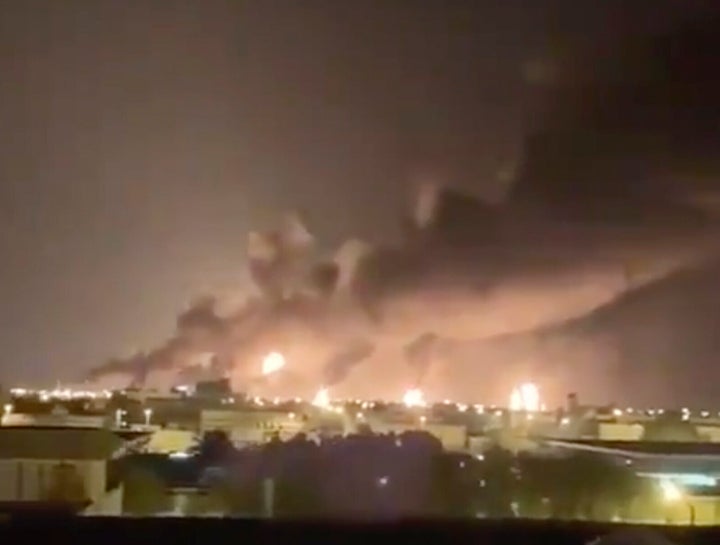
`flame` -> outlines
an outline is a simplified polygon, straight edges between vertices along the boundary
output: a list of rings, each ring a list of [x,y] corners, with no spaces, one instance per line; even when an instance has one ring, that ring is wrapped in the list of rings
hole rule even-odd
[[[285,359],[283,355],[277,352],[271,352],[263,359],[262,364],[262,375],[269,375],[275,373],[285,367],[286,363]]]
[[[415,388],[407,390],[403,397],[403,403],[408,407],[419,407],[426,405],[423,392],[419,389]]]
[[[541,408],[540,396],[538,387],[532,383],[524,383],[514,389],[513,390],[510,397],[510,410],[517,411],[538,412]]]
[[[329,393],[328,389],[323,387],[318,391],[313,400],[312,404],[318,407],[325,408],[329,407],[330,401]]]

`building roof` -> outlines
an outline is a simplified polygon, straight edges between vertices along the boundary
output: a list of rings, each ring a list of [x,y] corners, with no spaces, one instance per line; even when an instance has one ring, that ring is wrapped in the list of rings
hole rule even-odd
[[[720,458],[720,443],[697,442],[661,441],[633,441],[581,440],[559,440],[548,442],[554,446],[565,446],[569,448],[574,448],[590,450],[621,451],[630,456],[715,456]]]
[[[23,516],[36,517],[43,517],[60,515],[63,516],[70,516],[78,514],[89,506],[91,502],[88,500],[80,502],[65,502],[43,501],[0,501],[0,522],[4,516],[10,518]]]
[[[107,429],[67,428],[17,427],[0,427],[0,459],[40,459],[63,460],[102,460],[111,458],[123,445],[123,439]]]

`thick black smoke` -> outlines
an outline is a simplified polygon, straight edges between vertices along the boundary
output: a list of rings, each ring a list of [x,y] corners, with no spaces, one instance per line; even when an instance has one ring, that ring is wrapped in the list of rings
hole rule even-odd
[[[509,196],[513,204],[545,214],[578,221],[623,222],[678,222],[699,221],[710,206],[715,206],[720,188],[720,109],[715,98],[720,94],[720,37],[717,32],[719,16],[699,21],[656,35],[632,35],[615,44],[605,45],[567,68],[552,96],[544,120],[527,139],[526,152],[518,180]]]
[[[185,369],[200,352],[217,354],[220,369],[240,369],[259,353],[296,346],[322,347],[306,359],[317,359],[306,372],[317,372],[317,384],[331,385],[351,379],[359,364],[399,365],[422,381],[431,365],[426,349],[432,337],[465,339],[515,335],[530,329],[512,352],[522,359],[543,360],[542,353],[549,348],[553,359],[570,368],[581,359],[601,374],[617,352],[622,370],[628,343],[657,343],[652,332],[662,335],[663,343],[674,343],[670,325],[638,333],[635,342],[613,327],[588,337],[574,327],[548,345],[542,332],[581,321],[590,313],[690,262],[689,251],[707,252],[718,229],[708,209],[720,178],[720,110],[715,103],[720,90],[718,63],[720,44],[714,21],[667,35],[629,40],[584,61],[567,81],[559,82],[547,117],[529,139],[517,182],[506,203],[491,206],[453,190],[424,189],[405,220],[405,239],[395,245],[350,252],[330,263],[317,255],[313,238],[294,216],[276,231],[250,234],[247,262],[261,297],[230,317],[219,317],[212,300],[203,299],[178,318],[176,334],[158,349],[123,361],[114,361],[93,372],[93,376],[126,370],[139,380],[155,369]],[[668,324],[684,322],[699,328],[700,316],[666,309]],[[390,345],[403,347],[418,338],[405,354],[409,363],[383,361]],[[629,280],[628,270],[639,270],[640,282]],[[357,345],[347,346],[347,338],[369,339]],[[677,355],[691,348],[677,340]],[[473,383],[469,374],[458,380]]]
[[[661,280],[638,288],[582,317],[530,331],[505,336],[485,341],[478,349],[477,354],[494,359],[497,364],[506,368],[523,361],[533,361],[537,368],[564,376],[566,383],[571,381],[582,347],[587,364],[603,371],[602,386],[616,396],[615,400],[648,406],[671,402],[702,408],[713,406],[717,399],[720,374],[717,356],[720,352],[720,308],[718,304],[717,287],[720,281],[720,257],[698,266],[679,271]],[[587,399],[597,393],[598,384],[586,381],[580,389]]]

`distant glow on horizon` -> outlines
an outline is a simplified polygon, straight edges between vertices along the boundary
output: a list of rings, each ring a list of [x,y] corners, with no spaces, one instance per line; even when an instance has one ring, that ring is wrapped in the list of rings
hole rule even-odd
[[[524,383],[514,389],[513,390],[510,397],[510,409],[514,411],[519,411],[536,412],[540,411],[542,406],[538,387],[532,383]]]
[[[403,397],[403,403],[408,407],[421,407],[426,405],[423,392],[419,389],[416,388],[406,391]]]
[[[329,392],[327,388],[323,387],[318,391],[313,400],[312,404],[318,407],[325,408],[329,407],[330,401]]]
[[[262,364],[262,374],[267,376],[268,375],[275,373],[285,367],[286,363],[284,356],[278,352],[271,352],[263,359]]]

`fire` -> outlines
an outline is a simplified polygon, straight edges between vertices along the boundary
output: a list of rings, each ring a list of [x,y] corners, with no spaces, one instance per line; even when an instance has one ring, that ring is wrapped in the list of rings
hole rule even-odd
[[[540,411],[542,406],[540,400],[539,388],[534,383],[525,383],[512,390],[510,398],[510,409],[514,411],[519,411],[536,412]]]
[[[277,352],[272,352],[263,359],[262,364],[262,375],[269,375],[275,373],[285,367],[286,363],[285,359],[283,355]]]
[[[426,404],[423,393],[420,389],[414,388],[406,391],[403,397],[403,403],[408,407],[418,407],[425,406]]]
[[[327,408],[330,404],[330,400],[329,393],[328,389],[323,387],[317,393],[314,398],[312,402],[315,406],[323,408]]]

